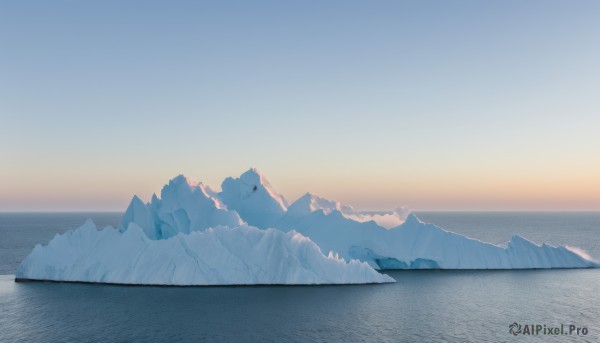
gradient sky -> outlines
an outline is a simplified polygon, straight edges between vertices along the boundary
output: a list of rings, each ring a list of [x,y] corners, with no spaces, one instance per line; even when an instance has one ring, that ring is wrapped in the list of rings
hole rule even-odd
[[[583,210],[600,210],[600,1],[213,1],[15,1],[0,1],[0,211],[53,210],[123,210],[134,193],[147,200],[169,179],[181,173],[219,189],[222,179],[257,166],[290,201],[309,191],[365,209],[387,209],[403,205],[419,210]]]

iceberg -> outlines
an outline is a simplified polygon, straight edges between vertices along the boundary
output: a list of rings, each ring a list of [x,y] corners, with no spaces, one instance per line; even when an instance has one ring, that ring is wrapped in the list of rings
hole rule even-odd
[[[161,285],[348,284],[394,282],[392,278],[376,271],[391,269],[527,269],[550,268],[596,268],[600,265],[580,249],[560,246],[539,245],[519,236],[513,236],[506,247],[490,244],[445,230],[435,225],[423,222],[403,207],[390,212],[360,212],[352,207],[308,193],[289,204],[257,169],[250,169],[238,178],[226,178],[219,193],[202,183],[193,181],[181,175],[173,179],[146,204],[135,195],[117,228],[107,227],[100,230],[90,220],[77,229],[54,237],[46,246],[38,245],[19,267],[16,274],[16,280],[44,280],[128,284]]]

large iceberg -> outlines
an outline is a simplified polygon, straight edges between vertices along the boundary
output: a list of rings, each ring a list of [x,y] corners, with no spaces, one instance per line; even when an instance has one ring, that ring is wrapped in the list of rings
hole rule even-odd
[[[596,268],[600,265],[577,249],[559,246],[537,245],[519,236],[513,236],[505,248],[463,236],[422,221],[402,207],[388,213],[369,213],[308,193],[289,205],[258,170],[250,169],[238,178],[226,178],[219,193],[204,184],[194,182],[181,175],[173,179],[146,204],[137,197],[133,198],[117,229],[110,227],[98,230],[90,220],[80,228],[57,236],[46,246],[38,245],[17,270],[16,279],[96,282],[130,284],[175,285],[318,284],[350,284],[393,282],[390,277],[378,273],[376,269],[509,269],[564,268]]]

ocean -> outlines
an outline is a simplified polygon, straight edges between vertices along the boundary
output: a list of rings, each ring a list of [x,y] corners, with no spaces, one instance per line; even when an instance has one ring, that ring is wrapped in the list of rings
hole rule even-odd
[[[14,283],[14,273],[21,260],[39,243],[46,243],[56,234],[77,227],[89,216],[100,226],[118,224],[122,213],[1,213],[0,218],[0,341],[64,342],[199,341],[399,342],[460,342],[464,341],[517,342],[595,342],[600,341],[600,270],[444,271],[386,271],[398,281],[394,284],[339,286],[216,287],[141,287],[54,283]],[[504,245],[514,233],[538,243],[575,246],[586,251],[593,257],[600,258],[600,212],[416,212],[420,218],[449,230],[495,244]],[[508,329],[513,322],[522,328],[516,337]],[[522,334],[530,329],[539,327],[539,334]]]

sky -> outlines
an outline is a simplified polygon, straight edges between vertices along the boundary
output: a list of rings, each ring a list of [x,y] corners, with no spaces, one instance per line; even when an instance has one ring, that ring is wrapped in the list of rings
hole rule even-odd
[[[364,209],[390,209],[404,205],[416,210],[600,210],[600,1],[210,1],[9,1],[0,1],[0,211],[124,210],[134,193],[146,200],[179,173],[218,189],[225,176],[237,176],[252,166],[262,171],[278,191],[292,201],[308,191]]]

